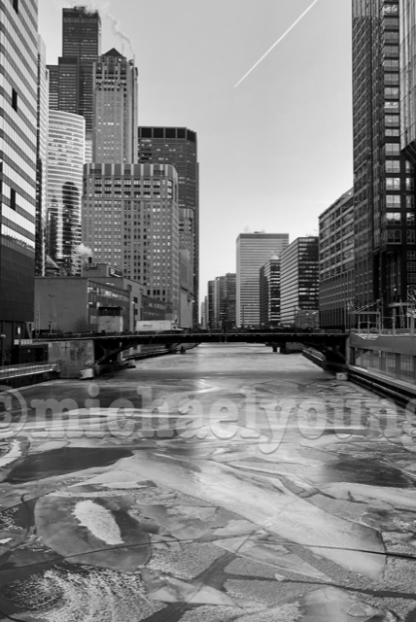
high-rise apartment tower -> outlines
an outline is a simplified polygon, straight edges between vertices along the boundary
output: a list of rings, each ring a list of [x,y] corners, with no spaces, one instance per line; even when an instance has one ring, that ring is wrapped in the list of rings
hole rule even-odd
[[[397,0],[353,0],[352,5],[353,22],[352,26],[353,42],[353,110],[354,166],[355,286],[354,305],[356,309],[368,305],[370,311],[380,310],[383,317],[391,315],[393,305],[407,300],[409,284],[414,283],[415,273],[414,255],[415,251],[414,178],[414,165],[402,154],[400,140],[401,113],[400,106],[400,10],[413,3],[401,3]]]

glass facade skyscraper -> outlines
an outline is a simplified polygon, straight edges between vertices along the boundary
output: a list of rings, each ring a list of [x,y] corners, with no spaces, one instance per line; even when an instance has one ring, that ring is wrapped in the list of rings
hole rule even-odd
[[[288,246],[289,240],[288,234],[270,234],[257,232],[240,234],[237,239],[237,274],[236,297],[236,316],[237,326],[245,326],[249,325],[260,326],[260,269],[272,255],[280,255],[284,249]]]
[[[34,320],[35,225],[36,219],[37,103],[37,83],[38,41],[37,37],[38,9],[37,0],[20,0],[16,2],[0,3],[0,22],[2,26],[0,53],[1,83],[0,96],[1,129],[0,142],[0,336],[0,364],[9,362],[14,339],[19,328],[21,337],[27,336],[26,326]]]
[[[318,236],[296,238],[281,254],[281,320],[284,325],[295,323],[303,311],[312,311],[318,313],[319,305],[319,251]]]
[[[353,113],[354,159],[355,287],[354,305],[357,309],[367,304],[372,311],[379,309],[384,317],[392,314],[392,304],[407,300],[409,286],[416,281],[415,246],[414,166],[401,150],[401,139],[400,72],[400,11],[405,5],[397,0],[353,0]],[[402,111],[405,106],[406,97],[402,102]]]
[[[38,40],[37,96],[37,171],[36,194],[36,242],[35,251],[36,255],[35,266],[35,272],[36,276],[45,276],[46,249],[46,201],[47,179],[47,160],[48,138],[49,112],[49,74],[46,64],[46,54],[45,45],[39,35]]]
[[[62,272],[68,275],[75,275],[80,273],[80,259],[77,253],[77,247],[81,242],[81,206],[85,149],[85,119],[79,115],[58,111],[51,110],[49,120],[47,195],[47,254],[60,268]]]
[[[138,161],[142,163],[150,162],[171,164],[177,169],[179,188],[179,212],[180,248],[189,250],[193,264],[194,325],[198,326],[199,292],[199,167],[197,149],[197,133],[186,128],[164,127],[139,127],[138,140]]]

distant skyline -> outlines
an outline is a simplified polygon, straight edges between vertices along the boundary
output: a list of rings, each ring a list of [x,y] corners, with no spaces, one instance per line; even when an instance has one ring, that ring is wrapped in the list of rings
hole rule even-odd
[[[200,296],[205,297],[207,281],[236,270],[236,237],[244,231],[265,231],[269,233],[289,233],[290,241],[300,236],[318,234],[318,215],[352,185],[351,0],[319,0],[292,30],[235,89],[236,84],[288,29],[311,4],[311,0],[209,0],[153,0],[149,3],[142,0],[91,0],[79,3],[56,0],[39,0],[40,10],[39,30],[46,44],[48,64],[54,64],[61,53],[62,39],[62,8],[80,4],[100,9],[103,23],[102,52],[114,47],[129,57],[134,54],[139,71],[139,125],[186,126],[198,133],[200,172]]]

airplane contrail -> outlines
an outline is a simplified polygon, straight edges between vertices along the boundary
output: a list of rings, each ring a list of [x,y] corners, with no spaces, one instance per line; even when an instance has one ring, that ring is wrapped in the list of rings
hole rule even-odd
[[[239,81],[235,86],[235,88],[254,70],[283,39],[287,36],[290,32],[301,20],[313,7],[319,0],[314,0],[311,5],[307,8],[285,32],[269,49],[251,68]]]

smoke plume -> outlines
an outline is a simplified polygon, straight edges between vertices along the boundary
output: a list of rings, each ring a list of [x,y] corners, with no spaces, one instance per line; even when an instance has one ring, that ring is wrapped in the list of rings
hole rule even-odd
[[[92,252],[91,248],[88,247],[82,243],[78,245],[77,245],[75,249],[76,254],[82,259],[85,260],[92,256]]]

